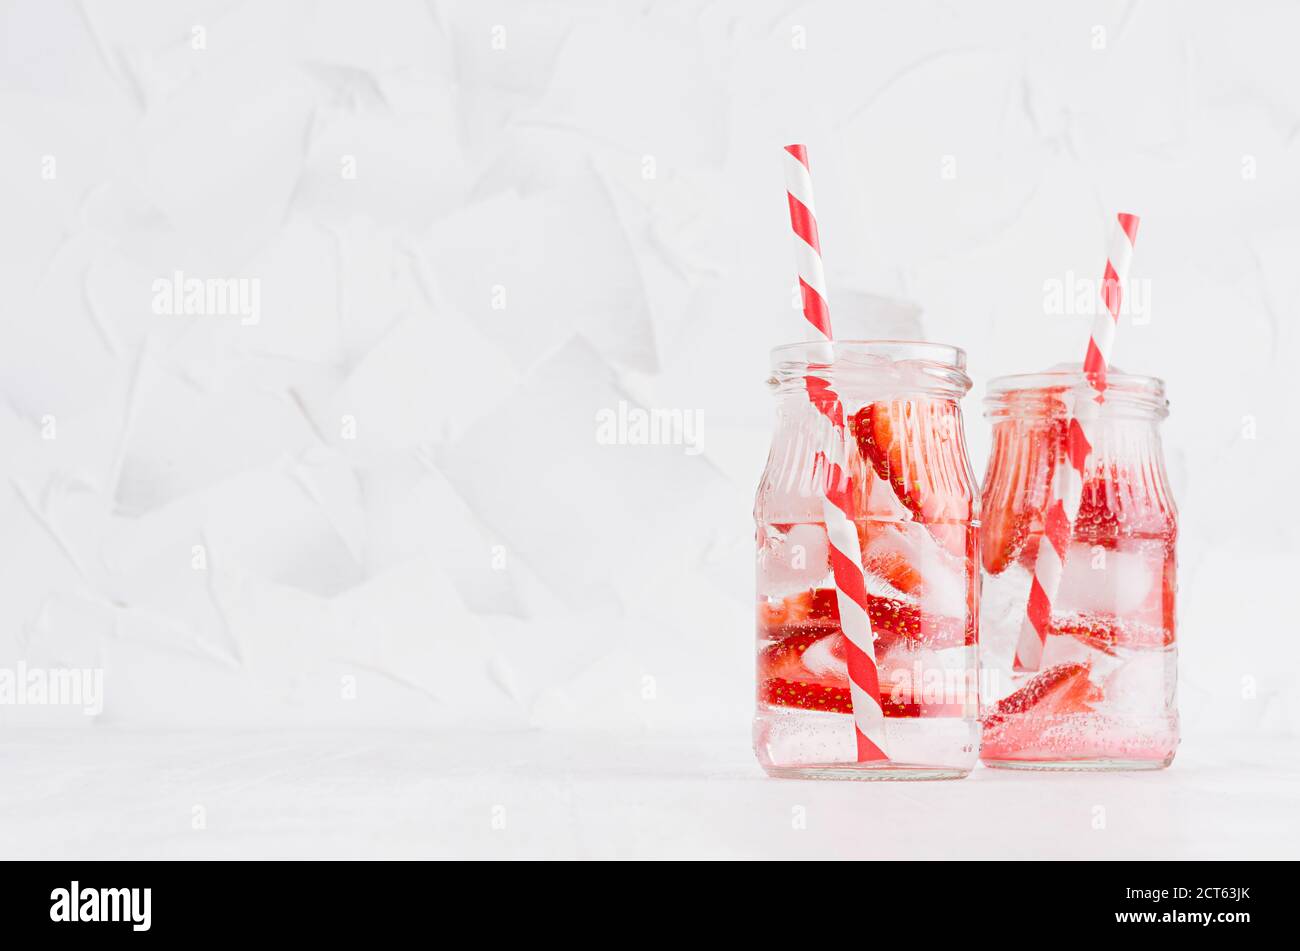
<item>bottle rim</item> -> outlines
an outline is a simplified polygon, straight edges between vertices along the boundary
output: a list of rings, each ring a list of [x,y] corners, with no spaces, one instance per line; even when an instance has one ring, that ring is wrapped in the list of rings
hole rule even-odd
[[[1127,373],[1115,367],[1106,371],[1104,401],[1099,404],[1081,364],[1058,364],[1041,372],[1005,375],[989,380],[984,400],[986,416],[1048,416],[1069,415],[1069,406],[1064,397],[1070,394],[1076,406],[1086,406],[1097,415],[1112,417],[1146,417],[1163,418],[1168,415],[1169,405],[1163,380],[1155,376]]]
[[[790,343],[773,348],[771,352],[772,374],[768,381],[769,387],[780,395],[806,389],[808,376],[819,378],[850,403],[918,394],[958,400],[968,392],[972,384],[966,372],[966,352],[959,347],[923,341],[883,339],[860,339]]]
[[[783,344],[775,347],[770,351],[773,366],[797,362],[824,363],[831,359],[841,359],[847,357],[880,357],[895,362],[915,362],[930,363],[964,372],[968,357],[962,348],[946,344],[923,341],[899,339],[851,339],[828,341],[807,341]]]

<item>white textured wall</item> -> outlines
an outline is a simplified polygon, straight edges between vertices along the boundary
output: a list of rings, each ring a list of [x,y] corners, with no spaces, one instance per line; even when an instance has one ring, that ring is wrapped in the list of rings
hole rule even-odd
[[[1089,318],[1044,314],[1044,282],[1099,274],[1107,214],[1122,208],[1144,216],[1133,274],[1151,287],[1149,321],[1121,327],[1115,362],[1169,380],[1168,455],[1182,516],[1183,707],[1189,732],[1300,729],[1295,382],[1300,274],[1300,8],[1282,3],[870,4],[733,3],[149,2],[7,0],[0,15],[0,663],[103,666],[106,724],[375,724],[654,728],[745,723],[751,706],[751,500],[769,435],[765,350],[796,332],[779,146],[808,142],[839,335],[922,335],[968,348],[978,396],[989,376],[1079,357]],[[595,414],[619,403],[702,413],[701,450],[598,444]],[[155,313],[152,286],[175,273],[260,282],[260,319]],[[967,402],[970,440],[981,470],[988,432],[974,398]],[[0,718],[95,722],[75,714],[0,707]]]

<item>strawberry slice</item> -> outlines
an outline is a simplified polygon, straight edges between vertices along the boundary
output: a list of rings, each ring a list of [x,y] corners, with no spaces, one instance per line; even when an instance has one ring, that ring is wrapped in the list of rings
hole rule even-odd
[[[887,581],[892,587],[906,594],[919,595],[923,587],[923,577],[902,552],[896,551],[886,551],[875,553],[867,553],[864,557],[864,565],[866,569]]]
[[[948,401],[928,399],[909,399],[877,402],[862,408],[849,419],[849,426],[864,459],[869,460],[878,475],[890,484],[899,500],[918,520],[924,522],[961,521],[970,518],[971,494],[958,464],[960,445],[951,447],[945,444],[960,437],[960,423],[955,406]]]
[[[839,713],[852,713],[852,702],[847,677],[810,671],[804,662],[804,653],[811,647],[829,637],[835,639],[830,645],[831,655],[842,660],[844,656],[843,637],[839,634],[802,633],[789,636],[766,648],[759,656],[759,700],[768,704]]]
[[[895,646],[901,641],[933,648],[940,648],[962,646],[967,640],[961,622],[954,618],[938,617],[923,614],[918,606],[892,598],[868,595],[868,612],[876,642],[877,656]]]
[[[924,586],[924,577],[914,562],[917,550],[915,541],[909,538],[897,524],[870,520],[857,522],[864,568],[902,593],[919,596]]]
[[[1176,562],[1172,550],[1166,559],[1162,576],[1162,625],[1167,632],[1171,643],[1173,639],[1173,633],[1176,629]]]
[[[995,430],[994,463],[990,468],[981,507],[980,535],[983,565],[988,573],[997,575],[1018,559],[1029,571],[1033,570],[1042,524],[1051,482],[1066,433],[1066,424],[1064,420],[1029,426],[1014,420],[999,422]]]
[[[1121,622],[1111,615],[1095,614],[1078,614],[1066,616],[1053,616],[1051,634],[1070,636],[1091,647],[1113,656],[1118,648],[1141,650],[1159,649],[1173,645],[1174,639],[1172,627],[1158,627],[1132,619]]]
[[[1121,538],[1144,537],[1160,537],[1172,540],[1175,534],[1174,515],[1165,505],[1159,492],[1146,486],[1143,481],[1133,479],[1128,472],[1117,466],[1112,465],[1098,472],[1084,484],[1074,528],[1075,540],[1115,550]]]
[[[805,630],[829,628],[839,630],[839,619],[835,591],[831,589],[815,589],[802,592],[779,601],[761,600],[758,605],[758,622],[760,637],[779,638]]]
[[[773,678],[761,682],[759,690],[759,700],[770,705],[847,714],[852,714],[852,700],[848,686],[837,687]]]
[[[973,624],[963,625],[959,619],[924,614],[917,605],[898,599],[868,594],[868,614],[876,640],[875,648],[878,654],[902,641],[934,648],[951,647],[974,643]],[[835,589],[822,588],[804,592],[776,603],[759,602],[759,636],[785,642],[801,636],[817,639],[840,629]]]
[[[1004,571],[1024,548],[1029,537],[1032,520],[1032,514],[1008,506],[983,512],[980,530],[983,566],[989,574],[996,575]]]
[[[759,658],[759,679],[781,679],[829,685],[843,685],[847,683],[845,676],[814,673],[805,664],[804,654],[812,646],[830,638],[827,644],[830,656],[842,661],[846,657],[842,635],[838,633],[828,634],[810,632],[791,635],[769,646],[762,651]]]
[[[1093,704],[1102,699],[1101,690],[1090,682],[1089,676],[1090,664],[1077,662],[1057,665],[1040,672],[1027,684],[997,703],[994,712],[985,719],[985,728],[993,726],[1012,716],[1032,712],[1035,716],[1046,715],[1090,712]]]
[[[905,467],[901,433],[896,434],[892,411],[896,406],[904,415],[913,412],[913,404],[909,401],[869,403],[850,418],[849,425],[863,458],[869,460],[879,476],[890,484],[899,500],[919,519],[923,514],[919,481],[909,479]]]
[[[852,699],[846,675],[833,672],[818,672],[807,666],[805,654],[816,645],[829,648],[820,660],[824,663],[827,655],[841,661],[845,659],[844,641],[840,634],[827,635],[806,633],[793,635],[768,647],[760,654],[758,662],[759,678],[758,701],[771,705],[844,714],[852,714]],[[907,696],[893,696],[888,685],[882,683],[881,704],[885,716],[891,718],[912,718],[926,716],[960,716],[964,714],[964,705]]]

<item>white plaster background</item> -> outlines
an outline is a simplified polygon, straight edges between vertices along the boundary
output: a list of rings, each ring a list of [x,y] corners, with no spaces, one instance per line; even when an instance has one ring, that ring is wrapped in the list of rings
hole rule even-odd
[[[1300,7],[1273,3],[902,4],[748,3],[140,2],[6,0],[0,25],[0,662],[104,667],[104,714],[0,707],[0,723],[56,721],[65,727],[348,726],[650,730],[725,728],[744,741],[751,704],[751,500],[770,434],[765,351],[796,332],[779,147],[800,140],[811,147],[837,332],[842,336],[921,334],[967,348],[976,385],[966,421],[978,471],[989,443],[977,400],[990,376],[1078,357],[1088,318],[1044,315],[1043,281],[1099,273],[1107,215],[1121,208],[1144,216],[1133,275],[1151,281],[1151,322],[1121,328],[1116,363],[1166,378],[1173,406],[1165,443],[1181,514],[1182,706],[1188,735],[1294,736],[1300,727],[1295,380],[1300,273]],[[154,314],[151,283],[179,269],[192,276],[260,279],[261,321]],[[618,402],[703,413],[703,451],[596,444],[595,413]],[[356,699],[341,698],[343,677],[356,677]]]

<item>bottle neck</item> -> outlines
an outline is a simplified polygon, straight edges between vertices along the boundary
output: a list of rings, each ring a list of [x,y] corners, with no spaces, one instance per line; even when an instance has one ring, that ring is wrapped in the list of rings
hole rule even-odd
[[[1015,419],[1030,423],[1039,420],[1064,420],[1075,416],[1084,421],[1105,422],[1123,420],[1156,424],[1169,414],[1162,380],[1117,372],[1107,375],[1100,387],[1074,366],[1038,374],[1004,377],[991,381],[984,403],[986,416],[991,420]]]

